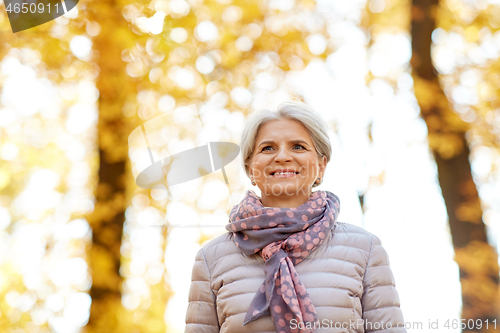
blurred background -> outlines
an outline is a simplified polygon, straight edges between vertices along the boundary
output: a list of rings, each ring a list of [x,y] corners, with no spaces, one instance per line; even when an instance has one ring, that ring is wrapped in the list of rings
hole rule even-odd
[[[129,133],[147,122],[162,118],[162,130],[149,144],[159,148],[154,155],[156,159],[214,141],[238,143],[247,115],[261,108],[273,109],[282,102],[295,97],[313,106],[328,122],[334,152],[319,190],[328,190],[341,197],[340,221],[359,225],[378,236],[388,253],[408,332],[434,331],[428,323],[439,321],[439,331],[460,332],[460,321],[468,323],[463,332],[500,332],[499,246],[500,240],[500,0],[317,0],[150,0],[81,0],[75,8],[53,21],[13,34],[4,7],[0,2],[0,331],[16,333],[122,332],[127,333],[183,332],[194,255],[203,244],[226,231],[227,214],[248,189],[253,189],[241,166],[241,156],[226,166],[227,184],[221,171],[165,189],[144,189],[137,186],[133,177],[151,163],[147,147],[128,145]]]

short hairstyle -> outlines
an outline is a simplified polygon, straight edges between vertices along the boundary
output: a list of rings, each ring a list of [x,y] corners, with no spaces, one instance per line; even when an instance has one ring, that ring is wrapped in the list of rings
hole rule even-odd
[[[241,137],[240,144],[243,167],[247,176],[250,178],[250,175],[247,160],[253,155],[256,137],[261,126],[268,122],[273,120],[288,119],[297,120],[306,128],[310,135],[319,158],[326,156],[329,163],[332,153],[331,144],[328,133],[328,128],[325,121],[322,116],[306,104],[297,100],[282,102],[277,108],[276,112],[265,109],[253,112],[249,117],[244,127]],[[314,183],[312,187],[319,186],[323,180],[322,178],[320,184]]]

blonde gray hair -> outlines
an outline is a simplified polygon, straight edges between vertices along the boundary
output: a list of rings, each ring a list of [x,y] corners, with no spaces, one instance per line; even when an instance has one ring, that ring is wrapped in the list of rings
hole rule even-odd
[[[258,131],[262,125],[272,120],[289,119],[297,120],[306,128],[310,135],[319,158],[326,156],[328,163],[330,160],[332,152],[331,144],[328,133],[328,126],[322,116],[306,104],[298,100],[294,100],[281,103],[275,112],[265,109],[253,112],[249,117],[244,127],[241,137],[240,144],[243,167],[247,176],[250,178],[248,166],[249,160],[254,152],[255,142]],[[313,187],[319,186],[323,180],[318,184],[314,182]]]

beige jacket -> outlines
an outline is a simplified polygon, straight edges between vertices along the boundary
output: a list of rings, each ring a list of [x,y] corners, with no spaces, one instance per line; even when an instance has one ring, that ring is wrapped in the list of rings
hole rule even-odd
[[[399,333],[406,332],[404,325],[400,303],[387,253],[382,246],[379,238],[360,227],[347,223],[337,222],[336,226],[328,235],[320,246],[295,267],[314,304],[320,323],[313,332],[372,332],[383,333],[390,332]],[[244,255],[234,242],[232,233],[226,233],[210,241],[197,253],[192,273],[192,278],[187,309],[185,333],[215,333],[276,332],[270,314],[242,326],[247,310],[257,291],[265,279],[264,266],[265,262],[259,253],[248,256]],[[300,328],[296,322],[291,322],[291,328]]]

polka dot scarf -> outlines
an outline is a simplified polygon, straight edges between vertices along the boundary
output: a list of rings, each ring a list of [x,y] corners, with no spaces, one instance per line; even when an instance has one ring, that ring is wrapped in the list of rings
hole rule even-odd
[[[297,208],[265,208],[262,204],[261,199],[250,189],[241,202],[233,207],[230,213],[229,223],[225,226],[228,231],[234,233],[234,239],[237,246],[248,256],[259,252],[265,261],[265,268],[266,279],[257,292],[249,307],[243,325],[266,315],[271,315],[277,333],[300,332],[296,327],[305,328],[302,332],[309,333],[314,331],[315,323],[319,324],[315,309],[304,286],[301,282],[294,266],[302,261],[322,243],[328,233],[335,225],[340,209],[340,200],[336,195],[328,191],[314,191],[307,202]],[[292,326],[290,321],[295,318],[295,322]]]

